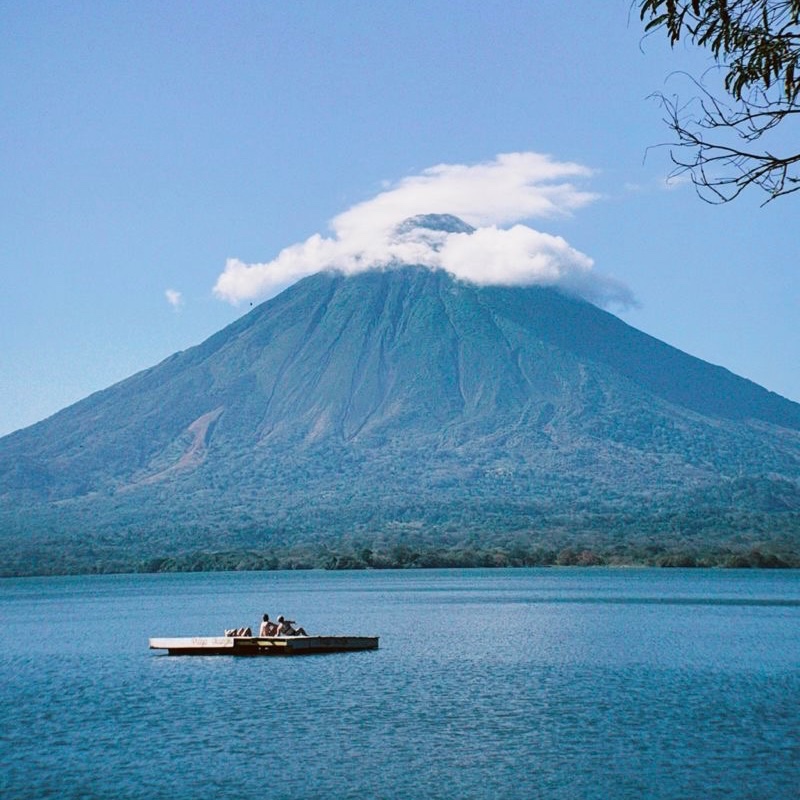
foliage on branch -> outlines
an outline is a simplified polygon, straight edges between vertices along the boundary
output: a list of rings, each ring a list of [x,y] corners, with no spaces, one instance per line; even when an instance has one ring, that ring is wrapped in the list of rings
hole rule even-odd
[[[800,190],[800,152],[780,154],[767,144],[761,150],[753,144],[777,126],[796,117],[800,110],[800,0],[637,0],[646,32],[665,31],[672,46],[683,39],[708,49],[724,73],[723,86],[728,99],[720,99],[696,80],[699,93],[695,103],[683,104],[676,98],[657,95],[666,111],[666,121],[677,137],[673,158],[679,173],[689,172],[702,198],[714,202],[725,202],[738,196],[747,187],[756,186],[768,193],[768,200]],[[725,137],[735,133],[734,140]]]

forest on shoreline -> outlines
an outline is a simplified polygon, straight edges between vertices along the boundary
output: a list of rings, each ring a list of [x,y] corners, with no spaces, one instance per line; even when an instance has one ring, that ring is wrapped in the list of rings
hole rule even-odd
[[[598,549],[568,546],[558,549],[524,548],[417,548],[399,544],[382,551],[367,547],[359,549],[303,548],[261,551],[254,550],[217,552],[203,551],[158,557],[139,561],[118,558],[96,560],[62,558],[42,563],[32,563],[23,568],[2,570],[0,577],[20,577],[96,574],[255,571],[302,570],[366,570],[451,568],[610,567],[761,569],[800,569],[800,555],[789,550],[752,548],[739,551],[723,548],[718,549],[674,550],[659,547]]]

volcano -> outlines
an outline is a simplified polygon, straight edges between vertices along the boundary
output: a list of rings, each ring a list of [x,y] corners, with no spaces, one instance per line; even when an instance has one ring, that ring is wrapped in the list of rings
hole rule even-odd
[[[382,552],[424,560],[425,553],[490,553],[502,563],[516,553],[592,553],[604,559],[666,559],[715,553],[735,558],[746,552],[777,553],[786,564],[800,554],[800,405],[656,340],[588,302],[547,287],[474,286],[444,272],[406,264],[349,275],[326,271],[300,281],[202,343],[74,405],[39,423],[0,439],[0,572],[5,575],[150,568],[183,563],[244,566],[282,554],[312,565],[362,554],[368,566]],[[435,217],[434,224],[462,230],[451,217]]]

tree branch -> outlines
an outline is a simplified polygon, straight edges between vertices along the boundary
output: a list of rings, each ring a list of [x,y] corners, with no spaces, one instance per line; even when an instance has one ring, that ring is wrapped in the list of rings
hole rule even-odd
[[[800,190],[800,152],[781,157],[767,150],[759,151],[737,147],[707,138],[706,131],[722,128],[729,129],[744,125],[754,125],[757,131],[754,135],[737,131],[740,138],[749,141],[757,138],[779,121],[764,112],[766,122],[759,122],[762,112],[752,113],[729,112],[716,98],[709,96],[701,103],[704,113],[702,121],[684,119],[686,106],[679,106],[676,99],[657,93],[657,98],[666,112],[664,122],[676,134],[677,142],[671,146],[671,159],[675,167],[671,176],[689,174],[700,197],[709,203],[724,203],[736,198],[749,186],[758,186],[769,195],[765,203],[781,196]],[[785,109],[784,116],[800,113],[800,109]],[[679,152],[692,151],[691,157],[679,156]]]
[[[736,198],[748,187],[757,186],[768,194],[766,202],[800,190],[800,152],[783,155],[749,146],[800,111],[800,0],[636,0],[647,34],[664,28],[672,46],[685,37],[695,44],[709,49],[720,68],[724,70],[723,88],[736,107],[713,96],[699,80],[691,79],[700,92],[690,103],[680,105],[677,99],[655,94],[666,113],[665,122],[678,137],[670,156],[676,168],[672,175],[689,173],[699,195],[708,202],[723,203]],[[730,144],[731,135],[743,142],[743,147]],[[694,103],[699,103],[698,114],[688,113]]]

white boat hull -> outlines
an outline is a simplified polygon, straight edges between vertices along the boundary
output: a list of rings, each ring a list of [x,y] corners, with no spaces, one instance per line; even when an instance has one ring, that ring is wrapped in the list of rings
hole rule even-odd
[[[379,637],[349,636],[315,636],[251,637],[225,636],[217,637],[152,638],[148,641],[151,650],[166,650],[169,655],[299,655],[370,650],[378,648]]]

